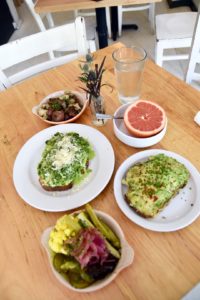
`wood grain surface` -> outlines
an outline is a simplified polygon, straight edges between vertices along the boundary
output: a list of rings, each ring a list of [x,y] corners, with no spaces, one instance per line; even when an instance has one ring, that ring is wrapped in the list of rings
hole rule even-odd
[[[121,5],[141,4],[148,3],[159,2],[162,0],[109,0],[103,0],[99,1],[91,0],[43,0],[37,0],[35,7],[35,11],[38,13],[55,12],[68,11],[78,9],[88,9],[92,8],[109,7]]]
[[[51,272],[46,254],[41,245],[40,238],[44,229],[55,224],[56,220],[65,213],[53,213],[40,211],[26,204],[17,194],[12,180],[13,164],[18,153],[25,142],[35,134],[48,126],[32,114],[31,109],[45,96],[55,91],[64,89],[79,90],[80,84],[77,80],[80,71],[78,66],[79,62],[75,61],[27,80],[5,91],[0,93],[0,168],[1,172],[0,181],[0,226],[1,230],[0,263],[0,300],[46,300],[53,299],[106,300],[112,299],[119,300],[123,299],[132,300],[174,300],[179,299],[200,280],[200,218],[189,226],[179,231],[168,233],[161,233],[150,231],[138,226],[132,222],[121,212],[116,203],[113,193],[113,179],[118,168],[125,159],[140,150],[124,145],[113,134],[112,121],[108,121],[106,125],[98,128],[110,141],[114,149],[116,160],[114,173],[109,183],[102,193],[91,202],[92,206],[96,209],[104,211],[114,217],[121,226],[128,241],[135,251],[135,259],[132,265],[121,272],[110,285],[92,294],[84,294],[73,292],[62,286],[56,279]],[[200,170],[200,128],[193,120],[194,116],[200,109],[200,93],[191,87],[148,60],[145,66],[141,98],[155,101],[165,109],[169,121],[166,135],[162,141],[150,149],[164,149],[176,152],[188,159]],[[100,61],[106,55],[106,70],[104,80],[116,86],[111,53],[122,44],[118,43],[95,53],[95,60]],[[118,100],[116,89],[111,93],[109,87],[103,87],[102,94],[105,98],[108,113],[113,113],[120,104]],[[90,109],[88,108],[78,122],[91,126]]]

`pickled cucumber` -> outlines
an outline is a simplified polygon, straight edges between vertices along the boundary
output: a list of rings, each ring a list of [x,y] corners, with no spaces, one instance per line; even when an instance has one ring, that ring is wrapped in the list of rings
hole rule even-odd
[[[66,272],[71,271],[81,272],[80,271],[80,266],[78,262],[73,259],[74,260],[70,259],[67,259],[60,267],[61,270]]]
[[[70,272],[69,273],[69,282],[72,286],[76,288],[81,289],[88,287],[88,286],[92,283],[85,280],[82,278],[80,273]]]
[[[58,220],[53,230],[51,231],[49,239],[49,245],[54,254],[52,258],[53,267],[62,276],[74,287],[78,289],[83,289],[89,286],[95,281],[104,278],[108,274],[112,272],[121,256],[120,251],[120,240],[108,225],[103,222],[96,214],[90,205],[87,204],[84,211],[69,215],[65,215]],[[94,262],[88,263],[83,269],[78,260],[77,261],[72,250],[79,246],[72,243],[76,241],[75,236],[80,230],[84,230],[84,228],[96,228],[103,235],[108,253],[108,257],[103,262],[100,260],[95,263]]]
[[[84,212],[82,212],[77,215],[77,219],[79,220],[80,225],[84,228],[90,227],[94,227],[94,226],[89,219],[86,213]]]
[[[63,254],[59,253],[56,253],[53,258],[53,265],[55,269],[59,272],[61,272],[61,267],[66,261],[67,256]]]
[[[94,281],[91,276],[88,275],[85,271],[80,268],[80,264],[75,260],[71,257],[59,253],[54,255],[53,260],[53,265],[56,270],[57,271],[68,281],[69,281],[71,285],[77,288],[84,288],[88,286]]]
[[[109,240],[113,245],[114,247],[119,248],[120,248],[120,241],[119,239],[113,231],[107,225],[106,228],[104,222],[102,225],[102,221],[99,220],[91,206],[88,204],[87,203],[85,207],[88,214],[95,227],[98,228],[105,238]]]

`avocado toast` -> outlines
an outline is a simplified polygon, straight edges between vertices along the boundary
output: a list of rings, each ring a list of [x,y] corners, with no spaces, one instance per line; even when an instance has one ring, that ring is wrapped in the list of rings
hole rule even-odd
[[[186,185],[189,179],[190,175],[188,171],[184,165],[173,158],[167,156],[163,154],[159,154],[148,158],[147,161],[136,164],[130,168],[127,172],[125,177],[121,182],[126,185],[128,189],[125,195],[126,200],[130,206],[132,208],[140,215],[146,218],[151,218],[156,216],[160,210],[164,208],[171,198],[176,195],[178,191]]]
[[[46,145],[44,150],[42,154],[42,158],[37,168],[40,183],[43,188],[48,191],[61,191],[69,189],[75,184],[79,184],[91,171],[89,168],[89,162],[95,155],[95,154],[90,144],[86,139],[82,137],[77,133],[73,132],[63,133],[57,132],[52,138],[46,141]]]

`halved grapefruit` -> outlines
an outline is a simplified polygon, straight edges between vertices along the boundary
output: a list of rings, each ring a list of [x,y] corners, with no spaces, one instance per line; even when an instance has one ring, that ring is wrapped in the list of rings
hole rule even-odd
[[[166,121],[166,115],[164,109],[157,104],[153,102],[145,100],[138,100],[127,108],[124,115],[124,122],[126,127],[131,134],[137,137],[149,137],[154,135],[158,133],[165,127]]]

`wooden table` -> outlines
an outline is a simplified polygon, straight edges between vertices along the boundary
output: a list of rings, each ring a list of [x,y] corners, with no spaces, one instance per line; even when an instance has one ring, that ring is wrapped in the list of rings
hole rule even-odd
[[[105,7],[111,7],[111,27],[113,36],[113,40],[116,40],[117,35],[118,31],[118,24],[117,20],[118,16],[117,11],[117,7],[115,6],[122,5],[141,4],[159,2],[163,0],[160,0],[114,0],[72,0],[37,0],[35,7],[35,11],[38,13],[48,13],[65,11],[69,11],[77,9],[88,9],[95,8],[96,12],[97,30],[99,38],[99,49],[106,47],[108,45],[107,36],[106,18],[105,11]]]
[[[40,238],[44,229],[55,224],[56,220],[65,213],[49,213],[38,210],[25,203],[18,195],[15,190],[12,179],[13,164],[18,153],[25,142],[36,133],[47,127],[44,123],[32,114],[31,109],[45,96],[57,90],[66,89],[76,90],[81,85],[76,80],[80,71],[76,61],[46,72],[15,86],[0,94],[1,109],[0,114],[0,159],[1,163],[0,192],[1,207],[0,212],[1,236],[0,259],[1,276],[0,291],[0,299],[31,300],[67,299],[94,300],[120,299],[135,300],[170,300],[179,299],[200,280],[200,218],[189,226],[179,231],[168,233],[160,233],[146,230],[130,221],[119,209],[113,196],[113,179],[118,168],[126,158],[140,150],[124,145],[114,135],[111,120],[106,125],[98,128],[110,141],[114,149],[116,159],[115,168],[112,178],[102,193],[91,202],[92,206],[109,214],[115,218],[121,226],[128,241],[135,251],[135,259],[132,265],[120,273],[115,280],[108,286],[94,294],[78,294],[63,287],[54,277],[50,269],[46,254],[41,245]],[[165,149],[176,152],[188,159],[200,170],[200,128],[193,120],[195,114],[200,108],[199,100],[200,94],[191,87],[156,65],[150,60],[146,62],[141,98],[153,100],[161,105],[165,110],[169,120],[167,132],[162,141],[151,148]],[[104,80],[116,86],[111,55],[114,49],[121,46],[119,43],[99,51],[95,56],[98,62],[107,54],[105,75]],[[105,98],[108,113],[113,113],[120,104],[115,89],[111,94],[109,87],[102,87],[102,94]],[[91,126],[89,107],[78,122]]]

